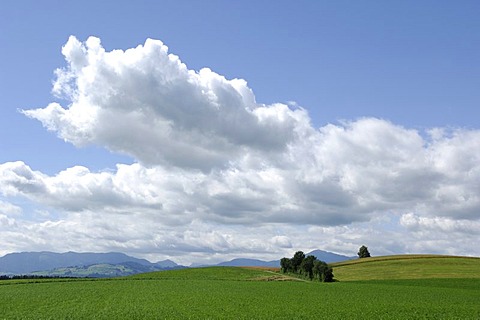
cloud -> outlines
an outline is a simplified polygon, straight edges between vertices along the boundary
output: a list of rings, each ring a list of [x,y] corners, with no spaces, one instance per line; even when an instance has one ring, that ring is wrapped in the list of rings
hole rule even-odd
[[[227,166],[230,160],[245,152],[274,152],[282,150],[301,133],[304,127],[308,127],[309,118],[303,109],[292,110],[282,103],[268,106],[257,104],[251,90],[243,79],[228,80],[207,68],[197,72],[188,69],[177,56],[168,53],[168,49],[161,41],[148,39],[144,45],[124,51],[118,50],[105,52],[98,38],[90,37],[84,44],[72,36],[61,50],[68,64],[68,68],[56,70],[57,77],[53,92],[72,100],[71,104],[65,108],[57,103],[53,103],[42,109],[22,111],[28,116],[40,120],[47,129],[57,132],[59,137],[78,146],[93,144],[105,146],[111,150],[128,154],[148,165],[165,165],[209,170],[214,167]]]
[[[400,225],[415,232],[432,232],[436,234],[439,232],[451,234],[467,234],[476,235],[480,234],[480,221],[460,220],[455,220],[450,218],[436,217],[426,217],[417,215],[413,213],[402,214],[400,221]]]
[[[10,219],[7,215],[1,214],[0,215],[0,227],[6,226],[10,227],[14,225],[15,225],[15,219],[11,218]]]
[[[423,132],[398,125],[382,119],[364,118],[313,127],[306,109],[279,104],[265,105],[257,103],[252,91],[243,79],[228,80],[208,69],[190,70],[158,40],[147,40],[145,44],[132,49],[106,52],[97,38],[90,37],[84,44],[71,36],[62,51],[68,64],[66,68],[57,70],[53,91],[72,102],[66,107],[54,102],[44,108],[22,111],[26,116],[39,120],[49,130],[55,131],[59,137],[77,146],[93,144],[133,156],[136,162],[129,165],[118,164],[115,171],[91,172],[88,168],[76,166],[52,175],[33,170],[23,162],[0,163],[0,193],[7,200],[12,197],[22,197],[54,213],[36,221],[14,219],[7,211],[16,209],[0,201],[3,226],[10,225],[10,232],[24,235],[18,239],[45,248],[75,250],[75,244],[82,243],[84,250],[103,251],[109,249],[151,256],[175,256],[186,261],[193,259],[216,260],[218,254],[234,257],[240,254],[252,256],[287,254],[300,246],[309,249],[322,248],[352,255],[362,243],[373,242],[377,254],[433,250],[440,245],[455,253],[454,247],[444,245],[453,238],[442,233],[451,233],[469,239],[480,219],[480,130],[433,128]],[[457,252],[466,252],[465,247],[479,253],[478,249],[463,245]],[[55,234],[63,234],[69,241],[60,240]]]
[[[11,203],[0,200],[0,214],[4,214],[6,216],[16,216],[20,215],[22,211],[21,207],[18,206]]]

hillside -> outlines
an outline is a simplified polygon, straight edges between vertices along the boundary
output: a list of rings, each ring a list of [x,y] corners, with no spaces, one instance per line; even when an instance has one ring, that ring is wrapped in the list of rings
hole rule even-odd
[[[479,319],[480,279],[418,279],[371,281],[344,281],[333,283],[325,283],[305,281],[277,281],[282,280],[295,280],[277,278],[278,274],[262,268],[208,267],[147,273],[126,277],[97,280],[87,279],[8,280],[0,281],[0,309],[4,319],[161,319],[371,319]],[[351,267],[369,264],[362,262],[338,267],[346,270]],[[407,259],[401,259],[400,266]]]
[[[433,255],[395,255],[351,260],[330,264],[334,270],[335,280],[340,282],[374,280],[445,279],[463,278],[474,279],[480,279],[480,258]],[[272,272],[278,268],[232,267],[215,266],[217,267],[194,268],[161,272],[154,272],[134,275],[130,277],[137,279],[158,279],[225,280],[257,280],[262,279],[273,280],[275,274],[284,275],[279,272]]]
[[[168,260],[160,261],[156,263],[152,263],[144,259],[140,259],[121,253],[112,252],[108,253],[80,253],[74,252],[58,253],[43,251],[45,252],[25,252],[8,254],[0,258],[0,274],[28,274],[36,272],[40,272],[49,271],[53,271],[61,268],[78,267],[81,269],[86,266],[97,265],[101,264],[118,265],[129,263],[135,268],[129,268],[133,270],[139,269],[141,272],[179,267],[172,261]]]
[[[185,280],[189,281],[196,280],[208,281],[212,280],[233,281],[240,281],[257,279],[261,277],[267,277],[272,275],[271,271],[260,269],[240,267],[233,267],[229,266],[225,267],[219,266],[214,266],[212,267],[192,268],[182,269],[160,272],[153,272],[134,275],[125,278],[128,279],[171,280]]]
[[[102,263],[85,266],[62,267],[49,270],[33,272],[30,273],[31,275],[65,277],[78,277],[101,278],[118,277],[150,272],[186,268],[182,266],[162,267],[156,264],[146,265],[133,262],[123,262],[125,263],[111,264]]]
[[[350,260],[333,264],[335,279],[342,281],[373,280],[408,279],[456,278],[480,278],[480,258],[432,255],[397,255],[391,256],[376,257]]]
[[[127,275],[136,273],[177,268],[184,268],[170,260],[164,260],[153,263],[147,260],[135,258],[122,253],[113,252],[107,253],[81,253],[73,252],[59,253],[44,251],[42,252],[28,252],[10,253],[0,258],[0,275],[4,274],[8,275],[19,274],[57,275],[60,276],[66,275],[77,276],[99,276],[101,277]],[[268,261],[254,259],[239,258],[228,261],[225,261],[217,264],[217,266],[243,266],[276,267],[280,267],[280,260]],[[322,250],[315,250],[306,254],[313,255],[318,259],[329,263],[347,260],[352,258]],[[207,266],[202,264],[193,263],[191,267]]]

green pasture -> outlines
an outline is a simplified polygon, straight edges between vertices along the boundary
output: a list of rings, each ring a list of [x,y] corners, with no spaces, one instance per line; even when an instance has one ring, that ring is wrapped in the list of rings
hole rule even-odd
[[[395,279],[360,281],[341,281],[333,283],[325,283],[305,281],[274,281],[279,275],[266,270],[225,267],[217,267],[157,272],[115,279],[85,280],[0,281],[0,319],[480,319],[480,278],[458,278]]]
[[[357,259],[333,264],[335,278],[340,281],[371,280],[406,279],[449,278],[480,278],[480,258],[430,255],[399,255],[395,256],[388,256]]]

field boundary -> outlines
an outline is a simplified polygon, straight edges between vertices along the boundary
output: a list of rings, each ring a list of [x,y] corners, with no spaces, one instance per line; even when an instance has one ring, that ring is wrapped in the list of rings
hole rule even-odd
[[[338,267],[356,264],[366,263],[370,263],[384,261],[404,260],[425,259],[445,258],[450,259],[458,259],[458,258],[475,260],[476,259],[480,259],[480,257],[457,256],[447,255],[422,254],[421,254],[407,254],[403,255],[399,255],[383,256],[363,258],[358,258],[353,260],[349,260],[328,264],[333,267]]]

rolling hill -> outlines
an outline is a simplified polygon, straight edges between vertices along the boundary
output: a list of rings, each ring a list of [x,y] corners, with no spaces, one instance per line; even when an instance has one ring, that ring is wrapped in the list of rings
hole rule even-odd
[[[30,279],[0,281],[0,308],[4,319],[64,319],[68,318],[89,319],[157,319],[161,318],[176,319],[355,319],[479,319],[480,313],[478,302],[480,298],[480,258],[417,255],[368,258],[342,262],[334,264],[334,272],[338,272],[339,282],[329,283],[299,281],[265,268],[211,267],[144,273],[126,277],[97,280],[89,279]],[[372,274],[376,275],[372,280],[368,280]]]
[[[177,264],[170,260],[160,261],[156,263],[152,263],[147,260],[135,258],[122,253],[117,253],[113,252],[107,253],[78,253],[74,252],[58,253],[43,251],[45,252],[25,252],[8,254],[0,258],[0,274],[29,274],[35,272],[53,270],[61,268],[74,267],[83,267],[101,264],[116,265],[127,263],[134,263],[137,269],[145,268],[150,271],[177,267]]]
[[[340,262],[331,264],[334,270],[335,279],[342,281],[384,280],[397,279],[416,279],[449,278],[480,278],[480,258],[474,257],[465,257],[434,255],[393,255],[358,259]]]
[[[120,277],[144,273],[186,268],[178,265],[174,266],[169,266],[163,267],[157,264],[145,265],[130,261],[116,264],[112,264],[100,263],[91,265],[83,266],[62,267],[49,270],[31,272],[30,275],[56,277],[77,277],[100,278]]]
[[[170,260],[165,260],[154,263],[144,259],[140,259],[121,253],[114,252],[106,253],[80,253],[74,252],[58,253],[43,251],[41,252],[30,252],[10,253],[0,258],[0,275],[14,275],[27,274],[69,276],[92,276],[97,277],[118,276],[183,267]],[[280,260],[267,261],[256,259],[238,258],[229,261],[225,261],[215,265],[220,266],[246,266],[269,267],[280,267]],[[314,250],[305,255],[313,255],[318,259],[329,263],[348,260],[350,257],[321,250]],[[193,263],[192,267],[206,266]]]

